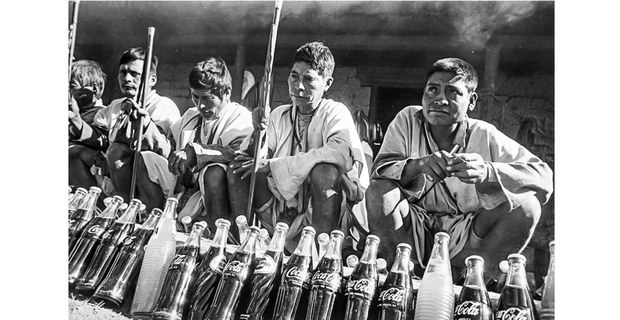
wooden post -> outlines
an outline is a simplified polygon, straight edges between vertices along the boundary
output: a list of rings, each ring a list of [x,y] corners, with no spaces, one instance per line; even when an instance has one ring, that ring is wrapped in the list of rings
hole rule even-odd
[[[494,105],[494,99],[496,88],[496,81],[499,63],[500,45],[496,44],[489,44],[485,49],[484,72],[483,85],[479,93],[478,107],[480,108],[480,119],[492,123],[492,116],[495,112],[492,109]]]
[[[240,103],[241,101],[242,88],[244,75],[246,55],[246,47],[243,38],[239,44],[238,44],[235,57],[235,62],[234,73],[232,77],[232,88],[231,99],[232,101]]]

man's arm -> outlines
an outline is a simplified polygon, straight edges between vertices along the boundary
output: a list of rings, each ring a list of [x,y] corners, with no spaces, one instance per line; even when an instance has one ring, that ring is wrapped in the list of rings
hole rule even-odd
[[[108,131],[106,122],[105,107],[97,112],[93,121],[93,125],[92,126],[85,122],[78,114],[74,114],[73,117],[69,116],[69,138],[70,140],[97,150],[105,151],[109,145],[108,136]]]

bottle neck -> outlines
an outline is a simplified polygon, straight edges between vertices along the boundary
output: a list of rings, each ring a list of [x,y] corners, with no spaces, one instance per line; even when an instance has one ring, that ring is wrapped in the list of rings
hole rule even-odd
[[[468,264],[467,269],[466,277],[464,282],[464,286],[478,287],[481,289],[486,290],[483,278],[483,268],[482,261],[476,260],[477,261],[472,261]]]
[[[511,286],[524,288],[528,288],[524,267],[524,263],[520,261],[511,261],[509,265],[509,269],[507,275],[506,286]]]
[[[367,242],[363,253],[359,261],[361,263],[372,263],[376,264],[377,260],[377,254],[378,242]]]
[[[111,202],[110,203],[106,208],[100,215],[100,217],[108,219],[114,219],[118,210],[118,209],[122,203],[122,200],[117,198],[112,198]]]
[[[431,253],[430,260],[436,260],[445,261],[449,260],[448,247],[448,243],[449,239],[446,237],[440,236],[436,236],[435,239],[434,245]]]
[[[156,227],[161,217],[161,212],[153,211],[151,213],[141,228],[143,229],[150,230],[154,230]]]
[[[397,255],[391,269],[391,272],[397,272],[408,273],[409,271],[409,263],[411,254],[411,250],[408,248],[402,248],[398,247],[397,250]]]
[[[288,229],[283,228],[279,228],[278,225],[275,230],[274,234],[266,250],[269,251],[276,252],[282,252],[284,247],[286,235]]]
[[[256,228],[252,227],[246,239],[242,244],[237,251],[249,253],[247,254],[254,254],[256,249],[256,245],[257,237],[259,233],[260,232],[258,228]]]
[[[337,236],[332,236],[329,244],[328,244],[324,258],[327,258],[337,260],[342,260],[341,250],[342,236],[340,235],[335,235]]]
[[[141,203],[136,201],[131,201],[130,205],[129,206],[121,216],[115,221],[118,223],[124,224],[128,224],[135,223],[136,216],[138,211],[140,208]]]
[[[313,232],[303,231],[302,234],[301,238],[294,252],[295,255],[300,256],[311,256],[312,254],[312,246],[314,239],[314,234]]]
[[[79,209],[94,211],[95,210],[97,201],[100,194],[98,192],[94,191],[90,191],[82,203],[80,204]]]
[[[212,247],[216,247],[223,248],[226,246],[227,237],[228,237],[229,226],[223,223],[218,225],[212,243]]]
[[[74,210],[77,209],[86,194],[87,193],[85,193],[81,191],[76,191],[76,192],[71,198],[69,201],[69,202],[68,206],[70,210]]]
[[[198,247],[200,246],[201,236],[204,230],[204,227],[200,225],[195,224],[191,231],[189,236],[188,238],[183,245],[183,247]]]
[[[169,219],[174,220],[176,216],[176,213],[177,201],[171,200],[167,200],[167,201],[164,208],[163,215],[164,219]]]

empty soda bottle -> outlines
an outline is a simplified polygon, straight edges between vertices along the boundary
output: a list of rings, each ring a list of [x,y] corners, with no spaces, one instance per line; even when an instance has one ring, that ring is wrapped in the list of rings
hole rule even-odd
[[[411,246],[404,243],[399,243],[396,249],[396,257],[380,293],[378,298],[379,320],[400,320],[413,319],[413,290],[409,270],[409,265],[411,254]]]
[[[382,285],[389,272],[388,273],[387,266],[387,262],[386,260],[382,258],[378,258],[377,261],[377,268],[379,276],[379,283]]]
[[[541,304],[541,309],[540,318],[542,320],[551,320],[555,319],[555,301],[554,297],[555,277],[555,241],[551,241],[549,244],[550,256],[550,261],[543,291],[542,299]]]
[[[71,195],[69,199],[68,206],[68,213],[69,217],[77,210],[80,204],[88,192],[87,190],[81,187],[80,187],[76,189],[76,192]]]
[[[483,275],[484,259],[478,255],[473,255],[466,258],[465,262],[467,271],[463,286],[458,298],[454,312],[454,320],[490,320],[494,319],[491,302],[483,279]]]
[[[254,225],[249,228],[249,233],[245,240],[233,255],[224,269],[222,278],[218,286],[213,303],[213,305],[204,319],[210,320],[233,319],[239,300],[242,291],[245,286],[249,285],[249,281],[255,267],[255,248],[257,239],[260,229]]]
[[[235,220],[239,234],[239,243],[243,243],[247,237],[249,232],[249,226],[247,220],[247,219],[244,215],[240,215],[235,218]]]
[[[155,233],[150,239],[146,247],[143,262],[141,266],[137,284],[131,308],[131,313],[132,317],[141,317],[150,316],[161,291],[169,265],[175,255],[176,243],[175,237],[176,233],[176,224],[175,215],[178,202],[176,198],[172,197],[167,199],[160,224]]]
[[[346,287],[346,293],[347,299],[345,315],[345,320],[365,320],[368,318],[370,306],[375,293],[378,281],[377,260],[377,249],[380,241],[379,237],[371,234],[366,237],[365,247],[361,258],[352,273]]]
[[[162,215],[162,211],[158,208],[154,208],[145,223],[138,228],[123,240],[121,248],[114,261],[106,277],[98,287],[93,296],[94,299],[102,299],[113,304],[117,307],[121,305],[126,295],[131,284],[135,284],[142,261],[144,257],[145,247],[153,233]]]
[[[273,320],[294,320],[298,307],[302,298],[302,292],[305,283],[305,291],[308,292],[310,287],[310,281],[312,273],[312,247],[316,231],[313,227],[307,226],[302,231],[298,245],[282,270],[282,276],[273,315]],[[305,315],[305,310],[298,310]]]
[[[535,319],[535,313],[534,308],[529,291],[525,270],[525,266],[526,258],[520,254],[515,253],[508,256],[508,260],[509,266],[506,284],[503,288],[498,302],[498,306],[496,316],[496,320],[531,320]]]
[[[501,273],[493,291],[499,293],[501,293],[502,290],[505,285],[506,282],[509,265],[507,260],[503,260],[499,262],[498,266],[500,270]]]
[[[138,210],[142,202],[137,199],[132,199],[129,206],[125,211],[122,216],[115,221],[104,233],[101,241],[98,245],[94,255],[88,267],[78,281],[76,289],[81,291],[90,292],[95,290],[105,276],[116,256],[124,239],[135,229],[135,221]]]
[[[286,236],[289,228],[287,224],[283,222],[278,222],[275,227],[273,237],[262,257],[256,259],[256,266],[250,279],[248,289],[241,297],[239,304],[239,308],[240,312],[237,314],[237,318],[243,320],[261,320],[269,302],[272,290],[275,282],[280,272],[282,265],[283,252]]]
[[[71,253],[75,244],[79,238],[86,224],[95,216],[97,201],[101,193],[101,189],[94,186],[90,188],[88,193],[84,199],[83,199],[78,208],[70,217],[68,230],[69,236],[68,240],[69,248],[69,253]]]
[[[79,278],[84,272],[90,264],[94,255],[97,247],[100,243],[105,232],[114,221],[115,215],[118,208],[123,201],[122,197],[115,196],[108,207],[103,211],[101,215],[90,220],[85,227],[84,231],[76,243],[74,248],[69,258],[69,284],[75,284]]]
[[[328,234],[326,233],[322,233],[317,236],[318,247],[318,256],[319,260],[322,258],[325,253],[330,239]]]
[[[434,243],[429,260],[420,285],[418,292],[415,310],[415,320],[448,320],[452,319],[454,304],[454,293],[448,249],[449,234],[442,232],[437,232],[434,237]]]
[[[312,284],[306,317],[306,319],[319,320],[326,320],[330,319],[334,304],[335,299],[340,290],[343,271],[343,266],[341,252],[341,248],[344,237],[344,233],[338,229],[331,232],[330,242],[327,247],[325,254],[320,260],[312,278]]]
[[[169,320],[167,319],[181,320],[186,312],[187,300],[187,296],[190,286],[195,279],[195,272],[200,252],[201,236],[206,227],[206,222],[202,221],[194,223],[192,230],[187,240],[180,248],[169,266],[163,287],[151,317],[152,320]]]
[[[215,234],[211,246],[202,258],[200,263],[197,268],[197,278],[195,284],[195,289],[190,297],[189,320],[202,320],[212,303],[214,295],[222,275],[223,270],[228,261],[226,254],[226,246],[229,229],[231,224],[228,220],[219,218],[215,223],[216,229]]]

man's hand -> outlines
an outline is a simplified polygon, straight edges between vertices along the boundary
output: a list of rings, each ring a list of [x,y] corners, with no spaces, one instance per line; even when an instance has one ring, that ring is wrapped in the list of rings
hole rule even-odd
[[[147,127],[151,120],[151,119],[147,111],[143,109],[131,98],[127,98],[122,102],[121,106],[121,110],[129,114],[132,121],[138,120],[140,116],[144,118],[143,122],[144,130]]]
[[[419,164],[421,168],[422,173],[428,176],[428,178],[434,181],[439,181],[443,179],[448,176],[446,157],[450,157],[449,153],[443,150],[441,150],[425,157],[420,160]]]
[[[488,163],[486,163],[478,153],[459,153],[449,157],[452,157],[447,160],[447,171],[450,176],[457,177],[462,182],[471,184],[475,183],[484,182],[488,177],[487,169]]]
[[[265,130],[267,126],[267,119],[265,115],[265,111],[264,108],[258,107],[257,107],[253,109],[252,114],[252,118],[253,126],[254,130]]]
[[[80,116],[79,107],[77,102],[72,96],[71,99],[69,103],[68,117],[69,121],[74,121],[77,116],[77,118],[81,118]]]
[[[188,146],[184,150],[176,151],[170,154],[168,161],[168,165],[169,171],[176,175],[182,174],[190,172],[190,168],[194,167],[197,163],[197,159],[195,151],[192,147]]]
[[[242,180],[246,178],[251,176],[251,170],[254,162],[253,157],[246,155],[238,155],[230,165],[233,170],[233,174],[242,174],[241,178]],[[268,159],[259,159],[257,165],[257,173],[263,173],[267,175],[271,173],[271,171]]]

